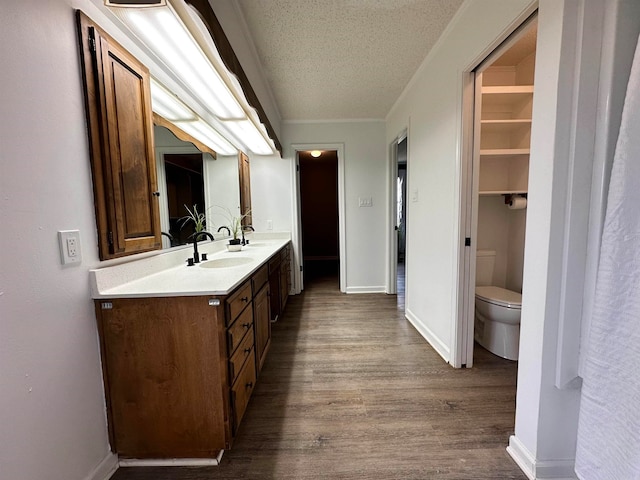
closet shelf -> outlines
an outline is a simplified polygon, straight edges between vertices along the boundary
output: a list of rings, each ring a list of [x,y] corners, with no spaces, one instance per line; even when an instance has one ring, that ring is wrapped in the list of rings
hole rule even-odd
[[[529,124],[530,125],[532,121],[531,118],[518,118],[514,119],[485,119],[481,120],[481,124],[484,125],[525,125]]]
[[[531,118],[526,119],[501,119],[481,120],[481,124],[482,132],[488,134],[514,134],[521,132],[530,131],[531,127]]]
[[[482,86],[482,95],[501,94],[533,94],[533,85],[501,85],[499,86]]]
[[[490,196],[507,195],[511,195],[526,194],[528,190],[480,190],[479,193],[480,196]]]
[[[521,156],[526,156],[530,154],[530,148],[511,148],[509,149],[480,149],[480,156],[484,158],[491,157],[497,157],[502,158],[512,156],[512,157]]]

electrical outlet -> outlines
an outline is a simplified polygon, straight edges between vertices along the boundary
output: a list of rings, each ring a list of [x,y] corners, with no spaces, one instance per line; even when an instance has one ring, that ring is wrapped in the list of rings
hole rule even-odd
[[[270,219],[266,221],[267,225],[267,227],[266,225],[267,230],[272,230],[273,228],[273,223],[271,219]]]
[[[73,264],[78,265],[82,262],[80,243],[79,230],[66,230],[64,231],[59,231],[58,234],[59,244],[62,264],[64,265]]]

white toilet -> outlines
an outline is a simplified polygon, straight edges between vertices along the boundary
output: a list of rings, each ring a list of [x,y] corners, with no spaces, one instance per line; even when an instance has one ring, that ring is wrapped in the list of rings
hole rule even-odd
[[[491,250],[478,250],[476,264],[475,316],[474,339],[485,348],[496,355],[511,360],[518,360],[520,329],[521,301],[521,294],[500,287],[492,286],[492,281],[496,252]]]

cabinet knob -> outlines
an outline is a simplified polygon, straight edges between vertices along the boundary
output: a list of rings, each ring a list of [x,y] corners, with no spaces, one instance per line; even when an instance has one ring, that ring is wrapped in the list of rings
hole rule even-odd
[[[245,323],[241,325],[243,326],[243,327],[247,329],[252,325],[249,323]]]
[[[160,196],[160,192],[159,191],[155,191],[151,193],[153,194],[151,195],[158,197]]]
[[[244,353],[248,353],[247,354],[251,352],[251,348],[246,348],[245,350],[244,348]]]
[[[241,300],[242,301],[246,303],[250,300],[249,299],[248,297],[242,297]]]
[[[253,386],[253,382],[249,382],[246,384],[246,388],[252,388]]]

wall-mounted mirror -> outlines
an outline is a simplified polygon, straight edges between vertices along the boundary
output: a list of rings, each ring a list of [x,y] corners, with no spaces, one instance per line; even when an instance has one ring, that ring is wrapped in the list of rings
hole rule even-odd
[[[237,155],[217,155],[216,159],[209,153],[201,151],[191,143],[179,139],[168,129],[163,126],[154,125],[156,163],[157,169],[161,230],[167,234],[162,236],[163,248],[183,245],[189,241],[189,237],[194,231],[192,222],[184,222],[180,219],[188,214],[185,205],[191,209],[196,205],[197,210],[206,214],[206,230],[213,234],[216,239],[225,233],[217,233],[217,228],[225,223],[225,219],[218,214],[225,209],[234,212],[239,212],[240,193]]]

